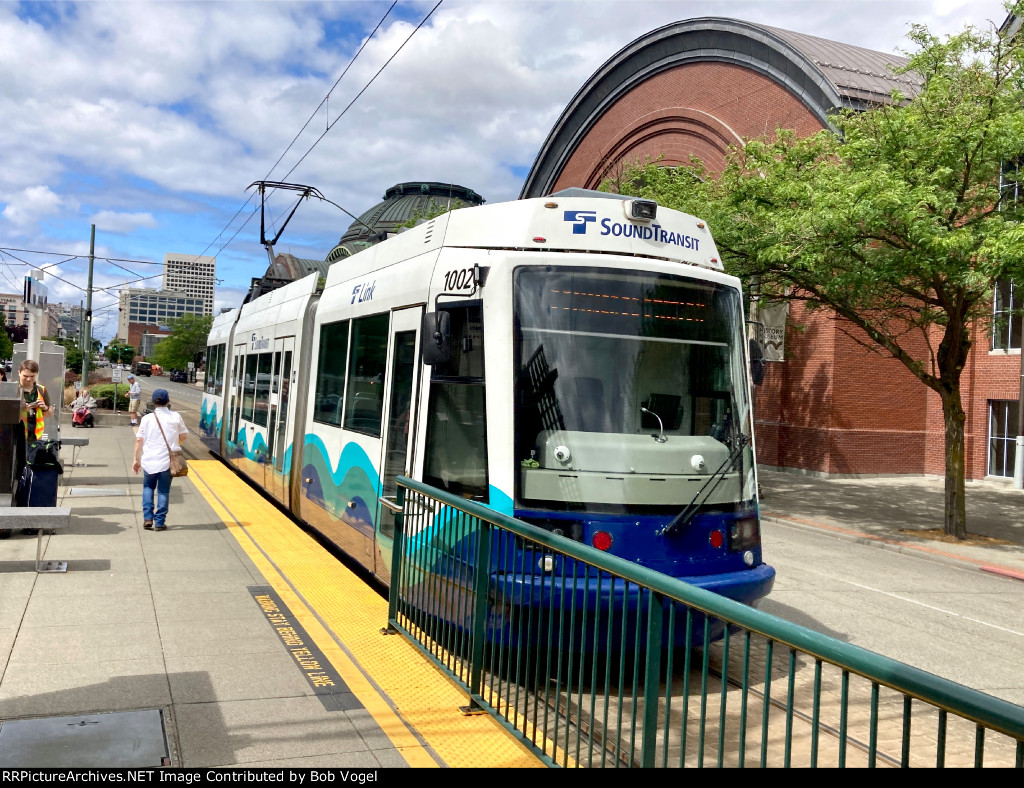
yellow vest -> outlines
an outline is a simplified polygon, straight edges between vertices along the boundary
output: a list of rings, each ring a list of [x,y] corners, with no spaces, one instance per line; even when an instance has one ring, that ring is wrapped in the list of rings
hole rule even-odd
[[[29,437],[33,437],[37,440],[40,439],[45,429],[43,417],[37,410],[34,415],[35,419],[34,424],[34,436],[26,436]],[[36,388],[38,391],[37,397],[44,398],[46,390],[43,385],[37,383]],[[27,423],[27,412],[26,410],[26,425]],[[22,392],[24,397],[24,392]]]

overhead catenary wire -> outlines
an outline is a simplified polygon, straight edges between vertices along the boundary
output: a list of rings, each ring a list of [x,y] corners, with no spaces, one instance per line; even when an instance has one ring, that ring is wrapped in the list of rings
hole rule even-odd
[[[384,63],[343,109],[333,121],[329,121],[325,130],[290,168],[284,177],[290,176],[362,96],[442,4],[443,0],[438,1]],[[361,53],[376,34],[397,3],[392,3],[329,90],[302,127],[268,171],[268,177],[284,158],[330,97]],[[254,199],[250,195],[199,255],[180,255],[181,259],[191,257],[193,262],[204,256],[217,243],[246,208]],[[86,257],[85,255],[5,247],[0,247],[0,252],[16,251],[35,254],[64,256],[68,259],[57,263],[48,264],[44,270]],[[243,221],[226,241],[218,247],[214,257],[219,256],[248,224],[254,216],[254,211]],[[159,274],[101,288],[95,288],[117,297],[109,290],[122,287],[163,276]],[[163,265],[163,263],[122,258],[96,258],[110,263],[125,262],[136,265]],[[79,289],[84,288],[47,271],[48,275]],[[113,308],[117,303],[97,308],[94,312]],[[137,272],[117,266],[134,275],[138,276]],[[24,265],[33,265],[16,257]]]
[[[270,176],[315,117],[320,110],[328,101],[333,92],[363,51],[366,46],[373,38],[385,20],[397,4],[397,0],[394,1],[378,22],[373,30],[361,45],[327,93],[310,115],[306,121],[267,173],[263,180],[270,180]]]
[[[347,64],[319,104],[311,113],[309,117],[267,173],[263,180],[269,181],[271,175],[278,165],[323,107],[327,105],[327,118],[329,123],[329,98],[346,74],[362,53],[365,48],[374,37],[386,19],[397,4],[397,0],[395,0],[387,10]],[[276,226],[275,220],[271,216],[271,225]]]
[[[392,3],[365,41],[361,46],[330,89],[293,139],[288,145],[268,172],[264,180],[268,180],[275,169],[298,139],[348,71],[351,66],[363,51],[365,47],[377,32],[393,8],[396,3]],[[402,49],[415,32],[419,30],[444,0],[437,3],[393,54],[342,112],[334,122],[344,114]],[[197,258],[206,254],[249,204],[254,200],[255,193],[246,199],[224,227]],[[238,227],[231,236],[221,245],[213,256],[219,256],[224,250],[250,222],[255,214],[255,205],[252,212]],[[288,177],[330,130],[334,123],[330,123],[325,131],[287,173],[284,178]]]
[[[346,106],[334,121],[329,123],[326,129],[283,177],[287,179],[335,125],[339,121],[402,50],[415,34],[419,31],[441,4],[444,0],[439,0],[435,5],[426,15],[416,27],[366,84]]]

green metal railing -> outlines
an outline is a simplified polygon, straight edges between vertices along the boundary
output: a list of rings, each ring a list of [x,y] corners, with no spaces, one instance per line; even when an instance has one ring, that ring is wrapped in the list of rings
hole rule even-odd
[[[489,712],[550,765],[583,767],[820,766],[1024,767],[1024,708],[783,620],[404,477],[400,477],[389,607],[389,628],[400,631],[469,693],[465,713]]]

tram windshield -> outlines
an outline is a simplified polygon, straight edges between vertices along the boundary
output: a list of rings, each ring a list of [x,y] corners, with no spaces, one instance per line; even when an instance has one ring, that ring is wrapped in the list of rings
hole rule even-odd
[[[724,285],[676,275],[588,268],[521,268],[515,274],[516,341],[516,429],[517,498],[523,507],[567,510],[581,504],[633,509],[651,506],[670,509],[690,504],[708,478],[720,476],[706,503],[718,505],[751,501],[754,487],[750,405],[744,363],[744,322],[738,290]]]

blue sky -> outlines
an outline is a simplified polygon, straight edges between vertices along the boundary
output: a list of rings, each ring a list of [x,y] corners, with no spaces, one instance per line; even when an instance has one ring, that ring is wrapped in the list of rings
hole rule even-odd
[[[906,50],[908,25],[919,21],[939,35],[1004,21],[1003,4],[995,0],[900,2],[880,0],[779,0],[699,2],[462,1],[426,2],[162,2],[0,2],[0,255],[0,293],[20,293],[24,274],[45,265],[51,301],[85,302],[90,226],[96,224],[94,335],[105,341],[116,333],[116,291],[128,282],[157,287],[165,252],[217,256],[217,308],[239,306],[251,279],[265,271],[268,256],[259,243],[259,208],[247,186],[261,179],[307,184],[355,215],[378,203],[389,186],[409,180],[452,182],[474,189],[490,202],[515,199],[547,133],[572,96],[607,59],[636,38],[664,24],[694,17],[719,16],[752,21],[891,53]],[[352,220],[330,204],[307,201],[301,205],[279,240],[276,250],[322,260]],[[291,192],[270,199],[270,216],[280,222],[292,208]]]

